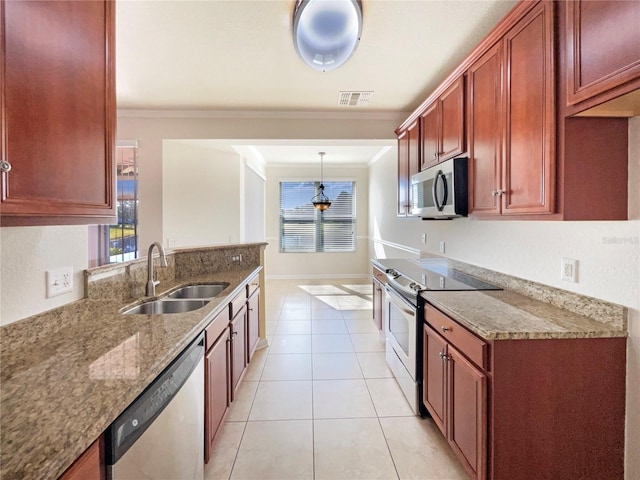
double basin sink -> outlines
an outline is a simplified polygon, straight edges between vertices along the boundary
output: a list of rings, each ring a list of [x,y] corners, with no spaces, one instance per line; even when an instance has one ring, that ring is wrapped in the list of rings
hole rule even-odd
[[[227,283],[212,283],[214,284],[190,285],[179,288],[166,296],[157,300],[146,302],[126,310],[122,313],[127,314],[160,314],[183,313],[198,309],[206,305],[210,301],[222,293],[229,284]]]

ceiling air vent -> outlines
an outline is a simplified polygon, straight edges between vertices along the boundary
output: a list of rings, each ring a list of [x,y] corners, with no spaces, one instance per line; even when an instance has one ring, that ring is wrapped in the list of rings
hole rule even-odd
[[[349,107],[353,107],[368,106],[370,100],[374,92],[373,91],[349,92],[343,91],[339,92],[338,106]]]

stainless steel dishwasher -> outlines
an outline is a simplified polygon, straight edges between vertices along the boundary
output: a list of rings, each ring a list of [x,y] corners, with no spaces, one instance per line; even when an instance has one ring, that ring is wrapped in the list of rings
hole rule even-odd
[[[106,459],[108,478],[114,480],[203,480],[204,442],[204,333],[197,337],[159,376],[111,425],[106,432]]]

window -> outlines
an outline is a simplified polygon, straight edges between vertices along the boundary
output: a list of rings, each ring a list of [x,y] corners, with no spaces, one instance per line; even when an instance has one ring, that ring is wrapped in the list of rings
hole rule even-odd
[[[310,200],[316,195],[320,182],[302,181],[304,182],[280,182],[280,251],[285,253],[294,252],[355,252],[355,239],[356,217],[355,201],[356,183],[351,181],[324,182],[326,195],[331,199],[332,205],[328,210],[321,212],[315,209]]]
[[[118,223],[113,225],[100,225],[89,228],[89,241],[90,245],[89,262],[89,267],[131,260],[138,258],[138,181],[137,142],[133,141],[118,141],[116,148],[116,170],[117,174],[116,189],[117,213]]]

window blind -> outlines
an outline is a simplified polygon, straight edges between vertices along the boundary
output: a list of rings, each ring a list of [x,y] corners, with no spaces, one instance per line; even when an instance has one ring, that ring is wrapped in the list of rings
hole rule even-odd
[[[323,212],[316,210],[311,202],[312,197],[316,195],[320,182],[280,182],[280,252],[355,252],[355,229],[356,223],[355,196],[356,186],[354,181],[348,181],[324,182],[325,188],[325,193],[330,199],[332,203],[331,207]]]

